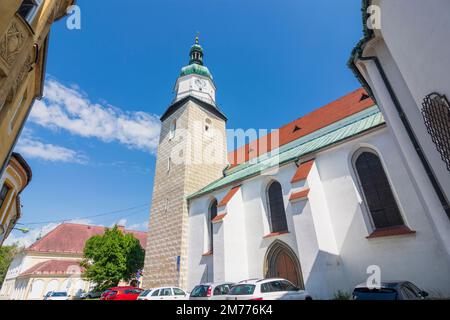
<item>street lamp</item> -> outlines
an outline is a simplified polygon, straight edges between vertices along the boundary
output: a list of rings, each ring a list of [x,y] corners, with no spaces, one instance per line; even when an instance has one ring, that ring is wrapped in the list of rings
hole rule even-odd
[[[27,228],[13,228],[13,230],[16,230],[21,232],[25,234],[29,232],[30,230]]]

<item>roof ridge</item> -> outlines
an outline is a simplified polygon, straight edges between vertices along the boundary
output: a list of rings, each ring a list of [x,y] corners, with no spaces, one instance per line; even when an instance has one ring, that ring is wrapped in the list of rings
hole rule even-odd
[[[266,160],[271,158],[270,154],[276,151],[281,149],[282,147],[287,146],[291,143],[301,139],[305,139],[309,136],[313,135],[320,130],[321,130],[334,125],[339,122],[349,118],[352,116],[365,112],[368,108],[365,109],[354,114],[341,119],[324,127],[320,129],[310,133],[302,137],[297,138],[289,143],[287,143],[261,155],[248,160],[248,161],[239,164],[232,168],[228,169],[231,175],[245,169],[245,167],[238,170],[235,170],[239,168],[239,167],[249,163],[251,161],[256,161],[256,163],[260,162],[258,159],[263,158],[261,162]],[[379,108],[378,111],[374,111],[355,119],[350,121],[332,131],[335,131],[352,125],[355,123],[365,119],[374,115],[375,114],[380,112]],[[324,132],[308,140],[297,145],[294,145],[278,153],[280,155],[293,149],[299,146],[307,143],[312,140],[320,138],[329,134],[331,132]],[[227,170],[225,170],[225,177],[227,174]]]
[[[237,166],[271,151],[266,149],[261,155],[258,150],[254,153],[250,153],[251,146],[257,144],[258,146],[260,142],[271,139],[273,132],[278,132],[280,147],[311,133],[312,133],[348,117],[372,106],[376,104],[373,100],[361,101],[355,98],[357,95],[367,93],[365,89],[360,87],[320,107],[316,108],[300,117],[279,127],[275,130],[263,136],[257,138],[227,153],[228,159],[232,168]],[[298,125],[301,121],[306,122],[299,125],[303,127],[306,125],[305,130],[306,134],[304,136],[300,131],[300,135],[296,134],[296,138],[290,134],[286,134],[291,126]],[[322,121],[324,116],[334,116],[335,119],[329,119]],[[316,123],[317,127],[311,126],[310,123]],[[238,159],[243,156],[244,162]],[[331,108],[336,107],[337,112]],[[369,101],[372,103],[367,105]]]

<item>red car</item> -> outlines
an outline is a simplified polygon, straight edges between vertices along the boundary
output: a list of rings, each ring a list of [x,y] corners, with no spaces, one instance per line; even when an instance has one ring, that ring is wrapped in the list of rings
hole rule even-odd
[[[143,290],[143,289],[138,288],[130,286],[120,286],[118,287],[113,287],[104,292],[101,297],[100,300],[137,300],[138,297]]]

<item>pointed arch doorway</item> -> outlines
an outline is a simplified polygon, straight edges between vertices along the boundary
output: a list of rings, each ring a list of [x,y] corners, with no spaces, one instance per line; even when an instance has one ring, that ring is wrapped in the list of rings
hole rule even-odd
[[[304,284],[301,271],[301,267],[298,259],[294,251],[286,244],[279,240],[275,240],[270,246],[267,251],[265,262],[264,271],[265,277],[270,278],[283,278],[288,280],[301,289],[304,289]]]

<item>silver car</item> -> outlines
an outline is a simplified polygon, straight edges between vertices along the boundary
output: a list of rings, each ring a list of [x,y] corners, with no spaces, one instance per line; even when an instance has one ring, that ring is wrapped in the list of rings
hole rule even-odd
[[[219,282],[215,283],[206,283],[198,285],[194,287],[190,294],[189,300],[225,300],[230,290],[234,283],[228,282]]]

